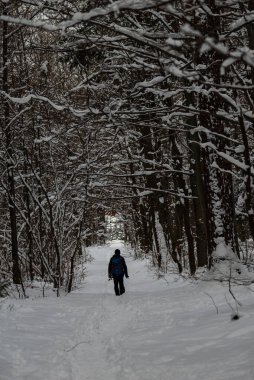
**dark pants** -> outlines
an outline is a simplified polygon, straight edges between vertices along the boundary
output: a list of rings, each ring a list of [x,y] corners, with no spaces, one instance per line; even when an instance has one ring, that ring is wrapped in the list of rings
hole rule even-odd
[[[122,274],[121,276],[117,276],[113,277],[114,282],[114,286],[115,294],[118,296],[123,294],[124,292],[125,294],[125,289],[123,281],[124,276]]]

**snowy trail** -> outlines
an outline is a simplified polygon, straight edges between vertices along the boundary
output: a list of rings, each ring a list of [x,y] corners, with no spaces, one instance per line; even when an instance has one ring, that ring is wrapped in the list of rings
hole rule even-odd
[[[90,250],[94,259],[88,266],[88,275],[80,288],[69,295],[58,298],[53,297],[22,300],[6,300],[0,304],[0,380],[184,380],[204,379],[209,380],[254,379],[254,348],[253,344],[254,332],[254,294],[245,288],[235,289],[236,295],[243,303],[241,319],[232,323],[230,319],[230,308],[225,300],[226,288],[216,283],[193,283],[172,275],[164,279],[157,280],[152,272],[147,269],[144,261],[134,261],[117,242],[110,247],[95,247]],[[126,294],[116,298],[113,293],[113,284],[107,280],[107,264],[116,246],[121,249],[126,258],[130,276],[130,280],[125,280]],[[219,310],[217,315],[211,296]]]

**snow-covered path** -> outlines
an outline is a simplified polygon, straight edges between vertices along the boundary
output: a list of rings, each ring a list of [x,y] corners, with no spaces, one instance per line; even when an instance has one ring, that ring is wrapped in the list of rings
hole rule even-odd
[[[144,261],[134,261],[117,242],[110,247],[97,247],[90,250],[95,259],[88,265],[88,275],[80,288],[69,295],[58,298],[51,297],[22,300],[6,300],[0,304],[0,380],[156,380],[185,380],[204,379],[209,380],[254,379],[254,322],[254,294],[249,290],[242,287],[234,291],[243,304],[241,311],[242,317],[237,321],[230,321],[231,311],[225,299],[225,293],[229,297],[226,287],[215,283],[192,283],[175,276],[169,276],[165,279],[157,280],[152,272],[147,269]],[[126,293],[120,297],[115,297],[113,293],[113,284],[107,280],[107,264],[115,248],[120,248],[125,255],[131,279],[126,280]]]

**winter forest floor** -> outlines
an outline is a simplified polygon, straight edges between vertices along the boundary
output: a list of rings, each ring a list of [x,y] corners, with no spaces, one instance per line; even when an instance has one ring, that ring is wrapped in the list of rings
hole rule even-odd
[[[79,289],[66,296],[38,298],[34,296],[24,300],[9,298],[0,302],[0,380],[169,380],[187,380],[202,379],[211,380],[254,380],[254,296],[253,289],[241,286],[233,289],[235,295],[242,304],[239,310],[240,320],[231,321],[232,310],[229,305],[236,307],[225,283],[188,280],[172,274],[158,280],[153,270],[149,269],[146,260],[136,262],[118,241],[108,246],[91,248],[90,253],[95,259],[88,264],[86,277]],[[113,293],[113,284],[107,280],[107,264],[115,248],[121,248],[128,266],[130,278],[125,280],[126,292],[122,297],[116,297]]]

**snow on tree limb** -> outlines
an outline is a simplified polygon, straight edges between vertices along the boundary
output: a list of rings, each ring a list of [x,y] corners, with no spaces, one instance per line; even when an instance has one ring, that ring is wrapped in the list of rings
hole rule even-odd
[[[168,4],[172,2],[172,0],[120,0],[114,2],[110,4],[104,8],[96,8],[84,13],[80,12],[74,13],[71,19],[61,22],[57,24],[52,24],[48,22],[31,20],[24,18],[19,18],[3,15],[0,16],[0,20],[12,23],[20,24],[32,27],[40,28],[50,32],[57,31],[63,31],[80,23],[91,20],[100,16],[104,16],[112,13],[117,14],[121,11],[128,10],[143,10],[156,7],[162,6]]]
[[[204,143],[200,143],[200,146],[203,148],[210,148],[215,151],[216,151],[216,154],[240,169],[244,170],[245,172],[248,168],[248,166],[242,162],[238,160],[226,153],[218,150],[218,148],[211,142],[206,142]],[[254,171],[252,171],[252,174],[254,174]]]
[[[57,104],[48,98],[47,97],[35,94],[30,94],[23,97],[17,98],[19,97],[13,97],[3,91],[0,91],[0,94],[4,95],[7,98],[14,103],[21,104],[25,104],[29,103],[33,100],[36,100],[45,102],[52,106],[56,111],[61,111],[68,110],[76,116],[78,117],[82,117],[90,113],[97,114],[99,113],[99,111],[93,108],[89,108],[81,110],[82,109],[75,109],[72,107],[68,105],[61,105]]]

